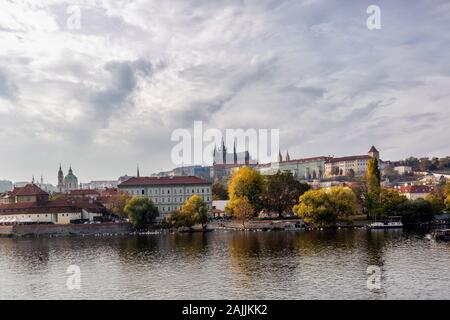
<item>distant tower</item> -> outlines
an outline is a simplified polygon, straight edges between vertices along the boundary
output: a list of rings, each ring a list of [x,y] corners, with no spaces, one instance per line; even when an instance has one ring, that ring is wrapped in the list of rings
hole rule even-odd
[[[376,146],[372,146],[368,153],[369,156],[373,158],[377,158],[379,161],[380,157],[379,151],[374,147]]]
[[[35,184],[35,179],[33,174],[32,179],[32,184]]]
[[[281,151],[279,151],[278,160],[278,162],[283,162],[283,160],[282,156]]]
[[[238,162],[238,158],[236,150],[236,140],[234,141],[233,152],[233,160],[234,164],[237,164]]]
[[[285,161],[290,161],[290,156],[288,151],[287,150]]]
[[[61,163],[59,168],[58,175],[58,184],[57,186],[58,192],[63,192],[64,186],[64,174],[61,167]]]
[[[137,177],[141,177],[140,176],[139,163],[137,166]]]

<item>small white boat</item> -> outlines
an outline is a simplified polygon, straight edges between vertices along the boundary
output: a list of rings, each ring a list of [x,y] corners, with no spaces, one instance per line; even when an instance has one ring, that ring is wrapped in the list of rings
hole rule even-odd
[[[395,216],[391,217],[388,218],[390,219],[383,221],[376,221],[369,224],[366,226],[370,229],[386,229],[403,228],[403,224],[401,221],[401,217]]]

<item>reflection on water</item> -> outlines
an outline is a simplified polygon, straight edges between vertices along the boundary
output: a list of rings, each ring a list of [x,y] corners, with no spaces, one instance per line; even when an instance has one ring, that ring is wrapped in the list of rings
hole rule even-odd
[[[450,244],[428,241],[422,233],[397,230],[349,230],[314,231],[301,233],[289,232],[226,232],[218,231],[205,234],[171,234],[113,237],[79,237],[20,239],[0,238],[0,298],[51,299],[72,298],[103,299],[277,299],[361,299],[450,298]],[[67,266],[77,264],[81,269],[81,291],[70,291],[66,289]],[[378,266],[382,269],[381,290],[371,291],[367,288],[367,268],[370,264]]]

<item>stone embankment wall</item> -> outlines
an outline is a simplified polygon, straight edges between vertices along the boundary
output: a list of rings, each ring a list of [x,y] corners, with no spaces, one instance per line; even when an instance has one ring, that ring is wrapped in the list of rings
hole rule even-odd
[[[288,220],[251,220],[245,222],[245,229],[283,229],[286,225],[295,223],[302,224],[302,219],[290,219]],[[207,225],[214,229],[242,229],[243,225],[241,220],[230,220],[232,221],[216,222]]]
[[[132,225],[128,223],[102,223],[100,224],[75,224],[59,225],[55,224],[41,225],[24,225],[4,226],[0,226],[0,236],[15,236],[19,237],[28,236],[37,236],[60,235],[86,235],[109,234],[124,234],[132,232]]]

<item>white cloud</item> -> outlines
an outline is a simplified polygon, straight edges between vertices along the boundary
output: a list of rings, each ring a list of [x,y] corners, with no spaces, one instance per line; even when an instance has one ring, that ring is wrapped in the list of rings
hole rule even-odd
[[[179,127],[192,127],[194,120],[204,120],[205,126],[223,128],[281,128],[281,146],[295,156],[363,153],[373,144],[380,148],[385,158],[396,159],[412,155],[444,156],[450,153],[445,137],[450,135],[449,87],[450,81],[448,53],[448,4],[444,1],[408,3],[408,15],[402,2],[381,1],[382,30],[369,31],[365,25],[367,2],[250,0],[210,1],[203,0],[145,1],[57,1],[4,1],[0,6],[0,148],[6,152],[0,161],[0,177],[21,180],[42,173],[54,183],[59,162],[73,165],[82,181],[99,178],[114,178],[126,172],[132,173],[137,161],[147,173],[170,168],[170,132]],[[67,30],[68,6],[79,5],[81,10],[81,30]]]

